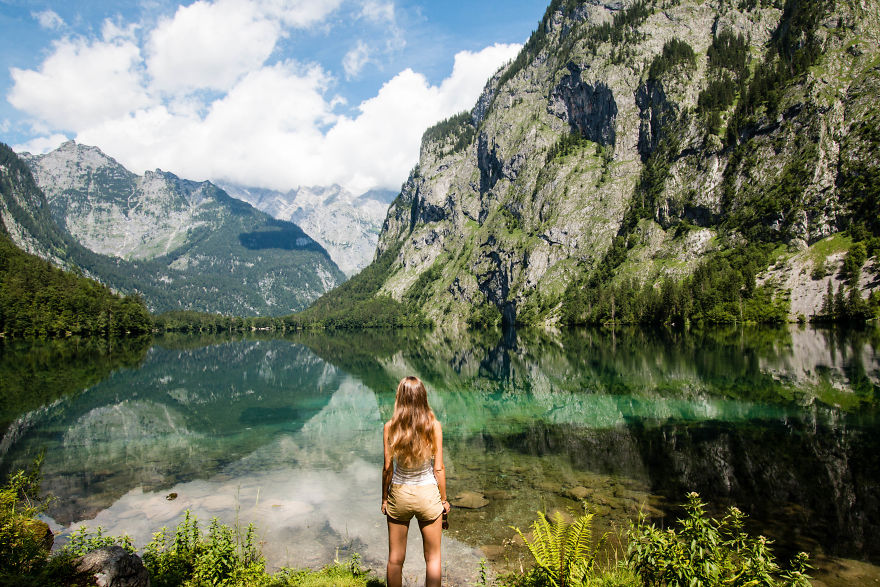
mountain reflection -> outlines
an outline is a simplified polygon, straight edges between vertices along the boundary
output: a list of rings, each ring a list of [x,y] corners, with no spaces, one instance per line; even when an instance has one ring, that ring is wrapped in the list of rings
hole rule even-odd
[[[535,332],[430,334],[411,331],[304,333],[284,338],[159,339],[141,360],[117,370],[82,391],[20,416],[16,435],[3,458],[3,470],[23,466],[45,447],[44,489],[58,497],[49,513],[61,528],[86,520],[112,533],[128,532],[142,546],[161,525],[173,526],[186,507],[200,516],[257,522],[271,564],[320,565],[332,560],[336,548],[352,549],[377,566],[384,558],[384,524],[378,512],[381,423],[391,415],[397,381],[413,373],[427,381],[432,406],[444,425],[450,496],[476,491],[490,502],[479,510],[457,509],[448,547],[461,572],[474,572],[481,557],[516,562],[508,550],[512,526],[527,527],[537,509],[576,507],[584,496],[607,526],[624,524],[641,510],[660,517],[694,489],[718,507],[734,503],[749,513],[755,530],[770,534],[784,551],[800,548],[877,561],[880,551],[870,538],[880,532],[880,508],[873,491],[878,482],[876,424],[880,359],[877,334],[790,328],[775,330],[649,331],[566,331],[553,336]]]

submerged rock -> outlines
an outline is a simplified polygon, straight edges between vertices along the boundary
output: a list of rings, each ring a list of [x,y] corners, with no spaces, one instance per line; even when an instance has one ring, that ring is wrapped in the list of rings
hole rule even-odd
[[[490,503],[482,494],[471,491],[464,491],[458,495],[452,503],[452,505],[459,508],[472,509],[478,509],[484,507]]]

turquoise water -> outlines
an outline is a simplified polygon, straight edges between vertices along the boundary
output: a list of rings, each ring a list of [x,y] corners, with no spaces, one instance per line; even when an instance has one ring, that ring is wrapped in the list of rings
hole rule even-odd
[[[834,557],[880,562],[880,522],[877,399],[880,381],[880,345],[876,334],[790,328],[780,330],[646,331],[572,331],[554,335],[529,333],[440,336],[411,332],[302,335],[284,338],[161,338],[100,368],[93,348],[86,354],[7,344],[0,355],[4,392],[15,397],[40,388],[45,404],[11,416],[0,449],[3,471],[26,465],[45,448],[44,489],[57,497],[48,514],[55,529],[67,533],[81,524],[130,535],[142,546],[160,526],[174,527],[187,507],[206,523],[213,515],[231,523],[256,522],[270,566],[319,566],[354,551],[378,569],[384,565],[386,534],[378,503],[382,424],[391,414],[397,380],[411,373],[425,380],[433,408],[444,425],[450,497],[481,495],[489,503],[480,509],[455,508],[444,544],[448,583],[464,583],[475,574],[483,557],[501,572],[529,559],[509,526],[528,527],[538,509],[577,508],[584,497],[605,529],[622,527],[641,512],[670,521],[687,491],[696,491],[719,507],[736,504],[751,516],[752,529],[772,536],[783,555],[801,549]],[[420,572],[413,556],[406,566],[413,580]],[[23,357],[43,357],[27,370]]]

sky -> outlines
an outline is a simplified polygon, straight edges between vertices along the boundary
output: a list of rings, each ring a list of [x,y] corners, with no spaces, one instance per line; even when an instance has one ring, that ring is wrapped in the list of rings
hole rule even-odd
[[[0,0],[0,140],[19,152],[44,153],[71,139],[98,147],[137,174],[159,168],[192,180],[211,180],[285,191],[301,186],[341,185],[357,194],[373,189],[398,189],[418,160],[420,136],[430,125],[473,106],[490,75],[515,56],[539,21],[549,0],[433,0],[201,0],[183,3],[166,0]]]

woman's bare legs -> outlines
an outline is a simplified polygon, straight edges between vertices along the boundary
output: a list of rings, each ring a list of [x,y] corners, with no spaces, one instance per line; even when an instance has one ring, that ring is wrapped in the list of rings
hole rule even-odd
[[[409,522],[406,523],[395,520],[389,516],[386,516],[388,525],[389,547],[389,556],[386,571],[386,578],[388,587],[400,587],[402,584],[402,568],[404,563],[406,551]]]
[[[428,522],[419,522],[419,526],[421,531],[423,542],[426,567],[426,587],[441,587],[441,550],[442,528],[442,516],[438,516],[435,520]],[[392,585],[389,580],[389,587]]]

